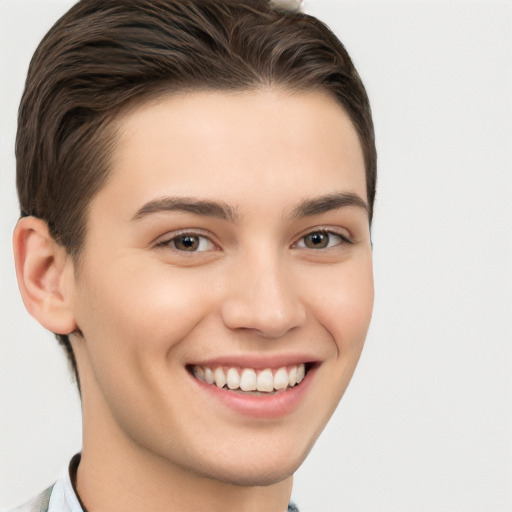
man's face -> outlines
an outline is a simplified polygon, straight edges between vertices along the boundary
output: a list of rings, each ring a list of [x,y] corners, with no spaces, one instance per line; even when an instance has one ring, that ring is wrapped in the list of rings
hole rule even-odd
[[[96,442],[122,454],[123,446],[176,467],[231,483],[259,485],[281,480],[297,469],[336,407],[349,382],[361,352],[371,316],[373,297],[372,265],[363,156],[357,135],[348,117],[334,100],[320,93],[292,94],[287,92],[195,93],[167,98],[135,109],[120,121],[120,138],[113,155],[111,179],[91,202],[83,257],[76,275],[75,318],[82,335],[72,337],[81,377],[85,423],[84,449]]]

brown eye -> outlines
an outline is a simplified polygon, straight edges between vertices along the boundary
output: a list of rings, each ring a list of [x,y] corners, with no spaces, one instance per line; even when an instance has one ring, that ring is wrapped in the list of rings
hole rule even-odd
[[[334,232],[323,230],[313,231],[301,237],[294,247],[298,248],[315,249],[317,250],[328,249],[341,245],[353,243],[349,239],[342,235]]]
[[[198,250],[200,243],[200,237],[192,235],[183,235],[177,237],[173,239],[173,244],[176,249],[181,251],[194,252]]]
[[[209,237],[191,232],[183,232],[172,236],[169,233],[169,237],[157,243],[155,247],[172,249],[174,251],[185,253],[199,253],[209,251],[215,251],[219,249],[214,242]]]
[[[325,232],[315,232],[307,235],[303,238],[305,247],[312,249],[322,249],[328,247],[330,239],[329,233]]]
[[[173,257],[190,258],[200,258],[202,253],[210,253],[223,250],[209,237],[192,231],[183,231],[176,233],[169,233],[166,238],[156,243],[155,247],[161,250],[169,251]]]

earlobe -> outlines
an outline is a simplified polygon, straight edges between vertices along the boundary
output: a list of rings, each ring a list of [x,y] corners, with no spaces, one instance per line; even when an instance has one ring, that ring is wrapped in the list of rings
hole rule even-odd
[[[53,239],[45,222],[34,217],[24,217],[18,221],[13,237],[13,245],[17,278],[23,301],[28,312],[42,325],[47,329],[58,334],[68,334],[76,330],[76,323],[73,310],[74,280],[74,268],[72,260],[64,248]]]

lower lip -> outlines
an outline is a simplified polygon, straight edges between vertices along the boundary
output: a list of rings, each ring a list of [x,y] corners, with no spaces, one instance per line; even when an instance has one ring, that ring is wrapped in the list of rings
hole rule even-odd
[[[316,369],[314,367],[309,369],[301,383],[284,391],[271,394],[259,395],[253,395],[240,393],[223,388],[219,388],[215,385],[209,384],[190,375],[199,388],[206,393],[213,399],[239,414],[260,419],[270,419],[279,418],[287,415],[298,409],[307,391],[314,376]]]

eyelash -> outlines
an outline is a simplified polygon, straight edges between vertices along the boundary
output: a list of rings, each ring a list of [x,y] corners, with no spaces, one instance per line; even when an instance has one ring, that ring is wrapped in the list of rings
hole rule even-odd
[[[172,238],[168,238],[157,243],[155,247],[170,248],[175,251],[182,253],[188,253],[205,252],[205,250],[200,251],[196,250],[190,251],[183,250],[176,247],[176,242],[180,239],[192,238],[199,239],[199,248],[201,245],[201,241],[205,241],[213,246],[217,247],[210,237],[202,233],[191,231],[183,231],[173,234]]]
[[[346,236],[338,232],[329,229],[323,228],[317,228],[308,232],[300,237],[298,241],[293,244],[292,247],[304,248],[314,250],[324,250],[331,249],[337,246],[344,245],[352,245],[353,241]],[[325,247],[315,248],[306,246],[305,240],[307,237],[311,237],[314,235],[328,236],[328,245]],[[330,245],[332,237],[337,237],[339,240],[336,244]],[[302,246],[298,245],[302,242],[303,244]]]
[[[317,228],[304,234],[295,242],[291,246],[292,248],[309,249],[314,251],[331,249],[337,246],[344,245],[351,245],[354,243],[348,237],[338,232],[329,229]],[[210,237],[202,233],[191,231],[183,231],[173,235],[172,237],[157,243],[155,247],[170,248],[175,251],[182,253],[190,253],[205,252],[212,249],[194,250],[189,251],[177,248],[176,244],[180,238],[183,240],[187,238],[194,239],[198,239],[198,248],[201,248],[201,244],[205,242],[213,246],[217,247]],[[307,237],[311,237],[315,235],[328,236],[327,246],[318,248],[307,246],[305,241]],[[338,242],[331,245],[332,237],[338,238]]]

